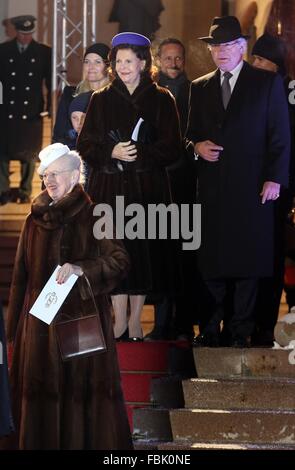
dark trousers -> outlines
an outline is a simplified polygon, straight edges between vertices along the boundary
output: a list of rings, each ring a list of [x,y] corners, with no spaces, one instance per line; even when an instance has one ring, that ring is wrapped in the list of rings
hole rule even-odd
[[[288,214],[292,206],[292,196],[289,191],[282,189],[280,198],[274,204],[274,272],[273,277],[260,279],[259,284],[255,312],[256,334],[261,335],[266,334],[273,335],[279,312],[281,298],[284,285],[285,260],[286,246],[286,225]]]
[[[256,299],[258,282],[257,279],[242,279],[225,279],[205,280],[206,290],[206,302],[203,302],[203,312],[200,323],[200,333],[208,335],[219,336],[220,332],[220,322],[227,316],[227,334],[233,339],[246,339],[251,335],[254,327],[254,308]],[[225,301],[229,292],[233,302]],[[231,312],[225,312],[226,305],[230,305]]]
[[[22,195],[30,196],[32,192],[32,182],[34,174],[35,166],[35,162],[31,160],[29,161],[20,161],[21,167],[21,177],[19,193]],[[9,190],[10,183],[9,182],[9,160],[0,159],[0,194],[1,194]]]

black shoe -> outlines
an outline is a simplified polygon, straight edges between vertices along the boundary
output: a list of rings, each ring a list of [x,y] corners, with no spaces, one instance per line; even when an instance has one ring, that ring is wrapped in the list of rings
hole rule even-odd
[[[6,191],[2,193],[1,192],[0,199],[0,205],[4,205],[10,202],[11,200],[11,196],[10,191]]]
[[[251,338],[251,342],[254,347],[264,347],[269,348],[273,347],[274,341],[274,335],[273,330],[267,330],[263,331],[255,332],[254,333]]]
[[[144,341],[143,337],[130,337],[125,341],[132,342],[142,342]]]
[[[249,338],[244,338],[240,337],[238,338],[233,338],[229,344],[229,347],[238,348],[248,348],[251,346]]]
[[[214,335],[204,334],[202,334],[195,337],[192,342],[192,346],[195,347],[219,347],[219,340],[218,336]]]
[[[144,338],[145,341],[152,341],[165,340],[167,339],[163,333],[152,330],[151,332],[147,334]]]
[[[129,331],[128,326],[125,331],[124,331],[122,335],[116,338],[115,339],[116,342],[124,341],[128,341],[129,339]]]
[[[29,196],[24,194],[20,194],[16,202],[19,204],[23,204],[32,202],[31,201],[31,200]]]

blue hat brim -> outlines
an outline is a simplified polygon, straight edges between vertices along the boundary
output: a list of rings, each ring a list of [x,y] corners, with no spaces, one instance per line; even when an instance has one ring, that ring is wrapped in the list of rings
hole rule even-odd
[[[128,32],[123,32],[114,36],[111,42],[111,46],[114,47],[118,46],[122,44],[128,44],[132,45],[150,47],[151,43],[149,39],[145,36],[138,33]]]

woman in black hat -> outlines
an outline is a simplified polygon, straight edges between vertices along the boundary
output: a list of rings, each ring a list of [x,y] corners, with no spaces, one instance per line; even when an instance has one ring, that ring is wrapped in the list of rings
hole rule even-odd
[[[125,206],[136,203],[146,210],[149,204],[170,203],[170,190],[165,167],[180,158],[180,135],[179,122],[174,99],[168,90],[158,86],[151,78],[152,57],[149,38],[136,33],[120,33],[113,38],[110,59],[114,80],[109,86],[92,96],[83,127],[77,142],[77,149],[90,168],[88,193],[95,202],[107,204],[112,208],[114,215],[117,211],[117,196],[123,196]],[[113,295],[113,302],[115,317],[114,333],[116,338],[136,340],[142,339],[140,317],[146,294],[150,293],[165,294],[171,293],[179,283],[176,274],[175,250],[170,240],[148,240],[147,230],[148,222],[144,215],[138,224],[144,231],[144,239],[131,239],[125,232],[127,217],[123,229],[124,242],[131,258],[131,270],[127,279]],[[127,309],[128,297],[130,301],[130,317],[127,328]],[[137,137],[133,136],[135,128],[141,123]]]
[[[66,144],[71,148],[72,144],[72,126],[69,117],[69,106],[74,97],[82,93],[101,89],[109,83],[108,70],[108,55],[110,48],[103,43],[96,43],[89,46],[86,50],[83,59],[83,80],[76,86],[66,86],[61,97],[57,112],[56,119],[53,131],[52,142],[60,142]]]

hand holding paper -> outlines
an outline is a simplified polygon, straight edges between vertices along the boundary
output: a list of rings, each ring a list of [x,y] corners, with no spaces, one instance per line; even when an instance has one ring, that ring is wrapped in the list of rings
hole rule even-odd
[[[72,274],[68,279],[61,284],[57,283],[57,274],[60,270],[62,266],[58,265],[51,276],[39,295],[34,304],[31,308],[29,313],[33,315],[49,325],[50,325],[78,278],[77,274]]]
[[[58,284],[62,284],[66,282],[72,274],[79,276],[83,275],[83,272],[80,266],[68,263],[65,263],[59,270],[56,277],[56,281]]]

